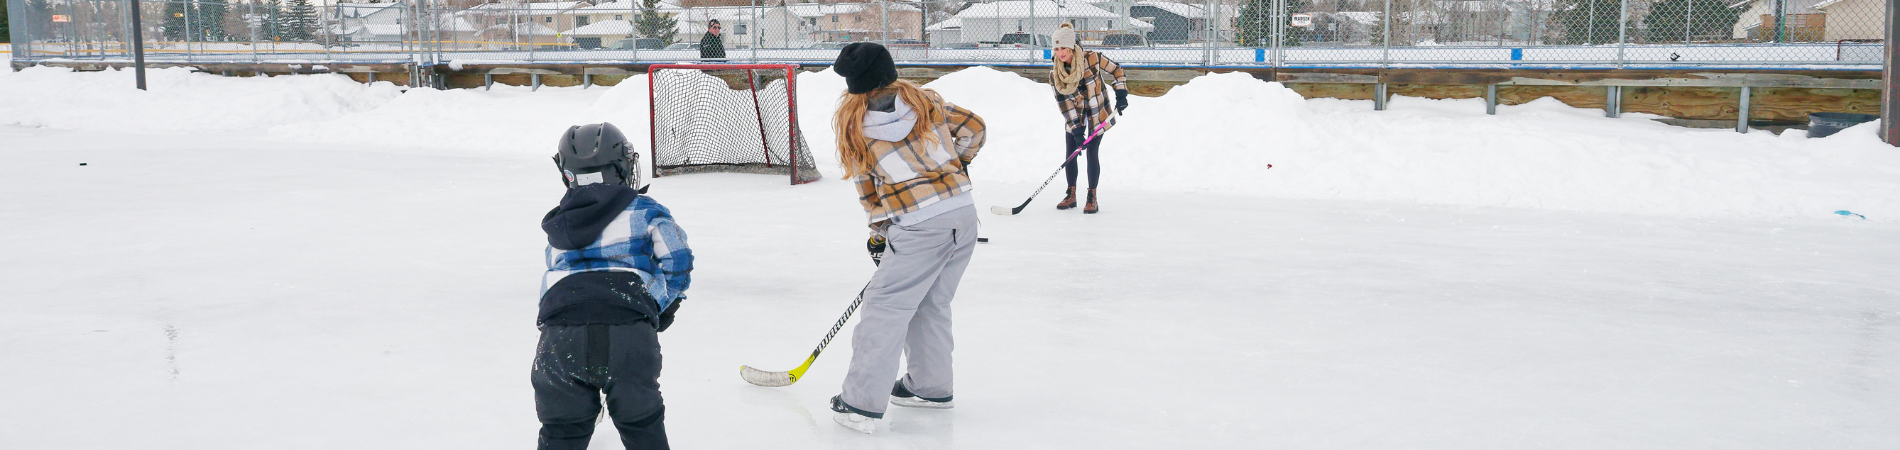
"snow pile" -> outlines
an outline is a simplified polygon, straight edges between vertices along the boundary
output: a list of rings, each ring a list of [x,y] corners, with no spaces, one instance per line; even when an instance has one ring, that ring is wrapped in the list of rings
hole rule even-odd
[[[0,79],[0,125],[145,133],[182,134],[266,129],[277,124],[314,121],[374,110],[402,92],[390,82],[364,85],[341,75],[326,75],[237,78],[195,73],[182,67],[147,70],[148,91],[136,90],[133,71],[74,72],[70,69],[35,66]]]
[[[1677,128],[1659,124],[1640,113],[1605,119],[1599,110],[1573,108],[1551,99],[1500,108],[1498,116],[1485,116],[1482,101],[1394,98],[1388,111],[1373,111],[1368,101],[1304,99],[1286,87],[1235,73],[1203,76],[1158,98],[1134,97],[1127,116],[1103,137],[1104,189],[1226,193],[1293,198],[1388,201],[1690,216],[1821,217],[1845,208],[1879,220],[1900,217],[1900,152],[1878,141],[1872,123],[1823,139],[1808,140],[1799,129],[1781,135]],[[386,82],[365,86],[336,75],[232,79],[178,69],[153,70],[151,92],[133,91],[130,71],[75,73],[64,69],[32,68],[0,78],[0,124],[157,133],[194,133],[254,130],[279,140],[333,148],[545,156],[562,130],[573,124],[610,121],[641,142],[649,134],[646,76],[634,76],[611,88],[497,87],[491,90],[400,89]],[[1040,184],[1063,158],[1062,118],[1046,85],[1006,72],[976,66],[929,83],[951,101],[983,115],[989,127],[989,145],[971,170],[982,184]],[[835,180],[837,170],[830,120],[845,81],[828,70],[799,75],[800,125],[822,171]],[[988,192],[1013,199],[1027,192]]]

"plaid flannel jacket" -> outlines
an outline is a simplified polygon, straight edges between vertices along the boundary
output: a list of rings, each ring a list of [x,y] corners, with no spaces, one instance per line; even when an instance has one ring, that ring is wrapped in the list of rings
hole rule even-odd
[[[934,90],[930,94],[933,105],[922,106],[945,109],[945,121],[931,128],[939,135],[938,144],[933,144],[920,135],[909,136],[898,142],[870,139],[869,151],[876,157],[875,172],[859,176],[855,181],[862,205],[867,213],[873,233],[881,235],[881,225],[900,214],[912,212],[970,190],[971,183],[963,168],[974,158],[985,141],[985,124],[976,114],[947,102]],[[917,105],[909,105],[916,110],[921,108]],[[894,172],[905,179],[896,179]]]
[[[1078,91],[1059,104],[1064,114],[1068,131],[1088,130],[1099,123],[1104,131],[1115,125],[1114,90],[1127,90],[1126,81],[1123,70],[1118,63],[1094,51],[1084,50],[1080,54],[1079,59],[1087,64],[1084,75],[1078,86]],[[1112,86],[1112,90],[1104,91],[1103,86],[1105,78],[1113,81],[1106,83]],[[1054,90],[1054,71],[1051,70],[1051,86]]]
[[[639,275],[647,291],[659,304],[660,309],[664,310],[680,297],[689,286],[694,257],[686,241],[686,234],[675,222],[666,208],[643,194],[633,202],[610,223],[595,242],[582,249],[564,250],[549,246],[546,250],[547,269],[541,287],[541,295],[545,295],[549,287],[568,275],[593,271],[615,271],[632,272]]]

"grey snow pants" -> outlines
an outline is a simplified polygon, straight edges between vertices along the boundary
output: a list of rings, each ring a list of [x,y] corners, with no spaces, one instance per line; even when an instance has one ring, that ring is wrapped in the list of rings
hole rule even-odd
[[[532,376],[537,416],[542,424],[538,448],[544,450],[578,450],[586,448],[592,436],[604,393],[607,409],[625,447],[630,450],[664,450],[669,448],[664,427],[664,408],[658,383],[661,366],[660,346],[652,323],[641,322],[624,325],[543,326]]]
[[[952,396],[952,362],[951,301],[974,251],[978,226],[976,208],[967,206],[909,226],[891,225],[886,232],[889,247],[866,292],[859,323],[853,330],[851,364],[843,384],[842,401],[853,407],[881,417],[886,410],[901,355],[907,362],[904,385],[916,395],[935,398]]]

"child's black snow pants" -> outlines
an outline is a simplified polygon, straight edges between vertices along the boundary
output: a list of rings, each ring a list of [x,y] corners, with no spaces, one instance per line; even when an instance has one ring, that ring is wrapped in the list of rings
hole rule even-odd
[[[600,394],[605,393],[607,409],[625,447],[630,450],[669,449],[663,423],[664,407],[657,382],[661,367],[661,354],[654,325],[645,321],[627,325],[543,326],[532,376],[537,414],[542,426],[539,437],[539,448],[543,450],[585,449],[588,445],[601,409]]]

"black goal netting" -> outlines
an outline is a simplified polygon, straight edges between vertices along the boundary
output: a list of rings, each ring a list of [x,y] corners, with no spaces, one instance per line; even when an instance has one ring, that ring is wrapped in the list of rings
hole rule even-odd
[[[789,174],[792,184],[810,183],[821,177],[794,117],[795,84],[786,79],[796,70],[794,65],[723,65],[706,67],[655,66],[649,70],[651,80],[653,167],[655,177],[689,173],[726,172]]]

